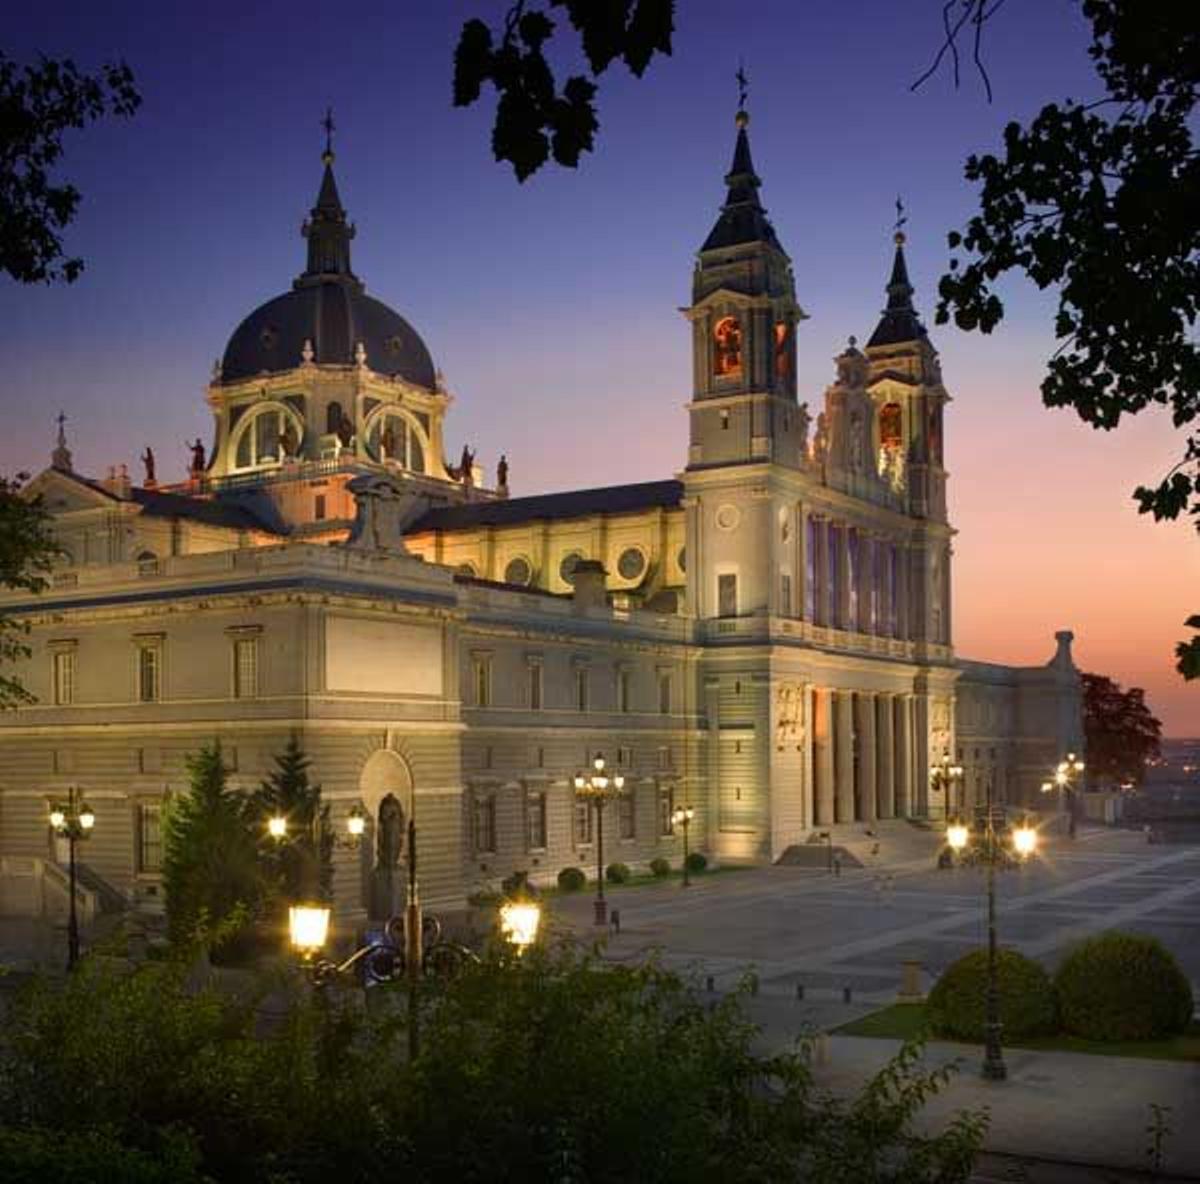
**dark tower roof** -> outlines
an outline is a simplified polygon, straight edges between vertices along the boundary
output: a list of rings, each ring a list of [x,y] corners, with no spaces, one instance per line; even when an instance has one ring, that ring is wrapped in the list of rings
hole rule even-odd
[[[752,242],[764,242],[782,251],[774,230],[759,200],[758,192],[761,182],[754,170],[747,131],[750,116],[743,110],[739,110],[736,117],[737,135],[731,168],[725,179],[727,190],[726,199],[716,223],[702,246],[701,251],[715,250]]]
[[[316,202],[300,231],[307,244],[307,266],[289,291],[256,308],[233,332],[222,359],[221,380],[228,383],[299,366],[306,342],[311,343],[316,364],[353,365],[358,344],[364,345],[366,365],[377,372],[401,377],[431,390],[436,386],[436,373],[429,351],[412,326],[389,306],[366,295],[364,286],[351,269],[350,244],[356,232],[342,205],[333,170],[334,155],[328,145],[322,157],[324,170]]]
[[[890,345],[927,338],[927,333],[912,304],[913,288],[909,280],[904,253],[905,236],[902,231],[897,231],[894,237],[896,246],[892,270],[887,289],[887,304],[880,321],[868,342],[868,347]]]

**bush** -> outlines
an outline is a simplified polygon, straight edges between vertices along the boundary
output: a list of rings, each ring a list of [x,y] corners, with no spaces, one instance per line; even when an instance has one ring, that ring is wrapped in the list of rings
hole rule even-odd
[[[586,885],[586,875],[579,867],[566,867],[558,873],[557,881],[559,889],[565,892],[574,892],[582,890]]]
[[[669,860],[663,857],[655,857],[650,862],[649,867],[651,872],[655,877],[664,878],[670,874],[671,868]]]
[[[528,896],[532,897],[537,895],[536,887],[529,881],[529,872],[525,870],[515,870],[501,881],[501,893],[506,897]]]
[[[610,883],[621,884],[628,882],[631,877],[631,872],[629,867],[625,863],[619,862],[615,862],[608,865],[606,869],[606,878]]]
[[[928,1015],[933,1032],[937,1035],[961,1040],[982,1041],[985,1036],[987,973],[987,950],[977,950],[959,959],[944,972],[928,995]],[[997,950],[997,974],[1002,1032],[1007,1038],[1020,1038],[1053,1032],[1055,1028],[1055,1001],[1053,988],[1048,975],[1038,963],[1013,950]]]
[[[700,873],[706,870],[708,863],[707,857],[701,852],[691,852],[687,857],[685,862],[687,869],[690,873]]]
[[[1151,937],[1112,931],[1083,941],[1068,954],[1055,976],[1061,1019],[1066,1030],[1082,1037],[1099,1040],[1147,1040],[1178,1034],[1187,1028],[1194,1012],[1191,985],[1171,953],[1159,942]]]

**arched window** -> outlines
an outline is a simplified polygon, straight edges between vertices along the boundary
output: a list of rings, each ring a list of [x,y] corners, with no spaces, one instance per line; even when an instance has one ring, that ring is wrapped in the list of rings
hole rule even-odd
[[[328,406],[326,412],[326,434],[336,434],[340,428],[343,416],[343,412],[341,404],[336,401],[332,401]]]
[[[774,327],[774,349],[775,371],[777,379],[786,384],[790,380],[792,371],[792,338],[791,327],[784,321],[777,321]]]
[[[372,458],[382,463],[391,462],[408,471],[418,473],[426,473],[425,453],[422,434],[416,424],[401,412],[389,409],[374,416],[369,424],[367,432],[367,449]]]
[[[238,470],[254,469],[280,463],[285,456],[297,456],[303,438],[304,424],[294,410],[279,403],[267,404],[243,417],[239,423],[233,446],[234,468]]]
[[[714,373],[719,376],[735,376],[740,374],[742,369],[742,332],[738,319],[733,316],[727,316],[717,321],[713,331],[714,337]]]
[[[894,402],[889,402],[881,408],[879,417],[881,446],[888,449],[901,448],[903,435],[902,422],[902,411],[900,405]]]

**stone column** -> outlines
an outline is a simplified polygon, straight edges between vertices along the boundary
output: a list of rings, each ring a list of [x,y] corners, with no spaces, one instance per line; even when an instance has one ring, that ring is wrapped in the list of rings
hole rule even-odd
[[[806,621],[810,619],[807,611],[808,597],[808,526],[809,514],[805,505],[801,504],[796,507],[795,519],[798,533],[795,551],[797,557],[795,585],[797,598],[795,616]]]
[[[849,550],[849,525],[843,522],[838,533],[839,545],[836,557],[831,557],[831,562],[835,561],[838,565],[838,602],[834,609],[834,623],[838,628],[848,631],[857,631],[857,622],[849,621],[849,595],[850,573]]]
[[[914,813],[914,806],[912,780],[912,750],[911,695],[905,694],[897,696],[894,702],[896,713],[895,729],[896,793],[896,809],[898,817],[911,817]]]
[[[833,693],[827,688],[816,688],[813,695],[814,717],[812,740],[815,783],[816,811],[815,817],[817,825],[830,826],[836,821],[835,810]]]
[[[896,756],[893,725],[895,696],[888,694],[880,694],[877,699],[878,745],[877,769],[879,816],[887,820],[896,816],[896,770],[895,766]]]
[[[836,719],[835,744],[836,820],[839,824],[855,821],[855,801],[853,738],[853,698],[849,692],[839,691],[834,693]]]
[[[806,683],[803,688],[803,713],[802,722],[805,740],[801,763],[803,825],[811,828],[815,823],[814,775],[813,746],[815,697],[813,685]]]
[[[927,694],[915,694],[912,701],[913,809],[918,816],[928,817],[930,806],[929,783],[930,771],[930,701]]]
[[[858,771],[856,794],[859,819],[865,822],[872,822],[878,817],[876,764],[876,695],[872,692],[860,692],[857,697]]]
[[[910,585],[911,575],[911,553],[907,544],[900,541],[897,545],[897,565],[896,584],[893,590],[897,605],[897,637],[904,640],[912,639],[909,616],[911,593]]]
[[[828,618],[829,556],[827,520],[823,515],[814,515],[816,523],[816,572],[815,607],[814,622],[827,627],[830,623]]]

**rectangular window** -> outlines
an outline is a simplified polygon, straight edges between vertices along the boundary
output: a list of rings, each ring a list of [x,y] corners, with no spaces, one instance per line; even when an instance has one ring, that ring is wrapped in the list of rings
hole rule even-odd
[[[589,687],[588,668],[580,666],[575,670],[575,689],[576,709],[581,712],[586,712],[589,707]]]
[[[674,826],[672,817],[674,812],[673,787],[668,785],[659,786],[658,797],[659,835],[664,837],[674,835]]]
[[[589,801],[576,801],[574,805],[574,838],[577,846],[585,846],[592,844],[592,811]]]
[[[145,802],[137,804],[136,823],[137,853],[137,869],[139,873],[156,873],[161,871],[162,860],[161,809],[159,802]]]
[[[626,670],[619,670],[617,676],[617,690],[618,710],[623,713],[631,712],[631,693],[632,679],[631,672]]]
[[[896,544],[892,543],[889,547],[888,567],[890,632],[891,637],[898,637],[900,633],[899,624],[899,600],[900,592],[898,558],[898,552]]]
[[[486,657],[478,656],[472,659],[472,676],[475,707],[486,707],[490,706],[491,675],[490,662]]]
[[[141,645],[138,651],[138,698],[140,702],[158,702],[161,694],[161,649],[155,645]]]
[[[828,567],[826,584],[827,598],[823,622],[834,627],[842,627],[841,601],[842,574],[841,569],[842,529],[834,523],[827,523],[827,545]]]
[[[258,696],[258,638],[240,638],[234,641],[233,650],[234,684],[234,697],[240,699],[253,698]]]
[[[69,705],[74,702],[75,682],[75,651],[70,649],[56,651],[53,655],[53,686],[54,704],[59,705]]]
[[[491,794],[479,794],[474,797],[473,816],[473,848],[476,854],[494,853],[496,849],[496,803],[495,796]]]
[[[732,573],[718,574],[718,617],[736,617],[738,613],[737,596],[737,575]]]
[[[619,838],[623,840],[633,840],[636,836],[636,803],[634,794],[632,790],[618,798],[618,830]]]
[[[781,573],[780,588],[780,615],[787,617],[792,617],[792,590],[791,577],[789,573]]]
[[[847,615],[844,627],[855,632],[860,629],[860,593],[862,581],[861,540],[858,530],[850,529],[847,533],[848,578],[847,599]]]
[[[672,706],[672,680],[670,674],[660,674],[658,681],[659,703],[659,714],[664,715],[670,715]]]
[[[547,795],[543,792],[528,793],[527,800],[527,842],[530,850],[541,850],[547,847]]]
[[[320,521],[326,518],[326,494],[316,494],[314,501],[314,519]]]
[[[806,547],[805,560],[804,615],[806,620],[813,623],[816,619],[818,558],[817,554],[818,540],[818,521],[812,517],[807,517],[805,540]]]
[[[672,754],[669,746],[663,746],[658,749],[658,768],[664,770],[672,768]]]
[[[543,698],[543,667],[541,662],[530,662],[527,669],[528,685],[528,705],[531,710],[541,710]]]

